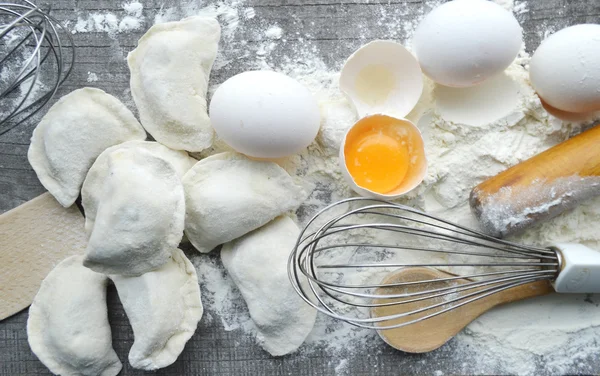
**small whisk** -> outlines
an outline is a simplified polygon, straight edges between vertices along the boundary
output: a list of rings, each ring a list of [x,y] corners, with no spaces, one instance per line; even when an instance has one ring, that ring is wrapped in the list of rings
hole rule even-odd
[[[330,205],[316,214],[302,231],[289,259],[288,274],[295,289],[304,300],[321,312],[359,327],[381,330],[398,328],[424,321],[501,292],[521,286],[547,280],[559,292],[600,292],[600,253],[578,244],[557,244],[551,247],[526,246],[495,238],[422,212],[410,207],[376,199],[350,198]],[[405,280],[382,278],[399,271],[418,271]]]
[[[0,135],[28,120],[42,108],[54,95],[60,86],[70,74],[75,60],[74,44],[72,38],[59,21],[50,15],[50,10],[44,11],[28,0],[23,0],[18,3],[0,3]],[[67,38],[60,38],[63,34]]]

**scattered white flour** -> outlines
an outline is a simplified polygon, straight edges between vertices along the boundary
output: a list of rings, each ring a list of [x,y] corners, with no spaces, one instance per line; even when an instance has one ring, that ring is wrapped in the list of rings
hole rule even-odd
[[[0,46],[0,57],[3,61],[0,65],[0,93],[2,93],[17,82],[25,77],[36,65],[37,59],[33,58],[35,53],[34,46],[34,37],[24,28],[15,28],[8,32],[2,39]],[[19,87],[1,100],[0,113],[0,123],[10,117],[14,121],[18,121],[28,114],[27,110],[21,115],[14,115],[33,103],[48,92],[48,85],[53,85],[55,80],[54,59],[40,60],[41,68],[40,75],[36,81],[32,75],[20,83]],[[28,35],[28,43],[22,43]],[[35,33],[39,37],[41,33]]]
[[[126,13],[130,15],[138,18],[142,16],[143,8],[143,4],[139,2],[135,1],[136,2],[125,3],[123,4],[123,8]]]
[[[495,0],[494,2],[498,4],[506,9],[510,11],[514,11],[514,0]]]
[[[270,39],[277,40],[277,39],[281,39],[283,34],[283,30],[280,26],[274,25],[267,29],[265,33],[265,36]]]
[[[516,15],[518,15],[529,12],[528,8],[527,3],[526,1],[514,0],[495,0],[496,3],[502,6],[506,9],[513,12]]]
[[[123,32],[131,30],[136,30],[140,29],[143,25],[144,18],[142,15],[143,9],[143,5],[139,2],[135,2],[127,3],[123,4],[123,9],[127,15],[123,18],[119,24],[119,32]]]
[[[256,13],[254,9],[255,8],[249,7],[244,10],[244,15],[245,19],[249,20],[250,19],[254,18],[256,15]]]
[[[425,139],[429,170],[423,184],[399,201],[472,228],[477,225],[467,203],[470,190],[481,181],[565,139],[582,128],[580,124],[561,121],[545,112],[530,86],[527,72],[528,54],[522,54],[506,71],[507,83],[518,86],[518,93],[495,112],[478,112],[476,118],[464,117],[464,113],[448,115],[447,108],[439,100],[440,89],[427,79],[421,101],[407,117],[417,123]],[[161,9],[153,18],[154,23],[173,21],[189,16],[202,15],[218,18],[223,30],[219,53],[212,74],[221,80],[222,69],[235,61],[237,69],[275,69],[296,78],[311,90],[319,102],[322,115],[322,126],[316,141],[305,152],[282,161],[282,166],[313,191],[310,199],[295,213],[301,226],[319,209],[327,204],[353,195],[339,173],[337,157],[341,136],[357,120],[352,107],[340,92],[337,84],[343,59],[330,61],[334,51],[321,49],[310,30],[304,34],[296,31],[305,21],[292,15],[284,27],[267,25],[261,17],[262,10],[246,6],[244,0],[230,0],[209,2],[186,0],[175,6]],[[596,356],[600,350],[600,307],[588,297],[577,295],[552,295],[495,309],[476,320],[451,343],[453,356],[464,360],[464,373],[477,374],[496,374],[500,373],[533,374],[542,371],[553,373],[593,373],[586,366],[586,360]],[[225,330],[239,330],[255,336],[255,328],[242,298],[223,268],[217,255],[192,254],[191,258],[198,271],[202,287],[207,319],[220,320]],[[319,315],[313,331],[300,351],[300,357],[322,349],[343,358],[335,368],[337,374],[353,374],[348,368],[349,357],[380,353],[386,346],[375,332],[362,329]],[[354,26],[360,31],[360,40],[347,40],[348,45],[357,48],[368,41],[382,37],[394,39],[410,47],[410,38],[422,17],[443,0],[428,1],[390,6],[372,4],[368,7],[370,14]],[[536,226],[514,240],[528,244],[546,244],[551,241],[580,242],[600,249],[597,225],[600,221],[600,198],[595,198],[548,222]],[[115,39],[119,32],[147,28],[141,2],[123,3],[123,12],[117,14],[97,12],[79,15],[71,26],[74,33],[105,32]],[[515,0],[495,0],[518,16],[527,16],[527,2]],[[227,149],[222,142],[217,141],[207,155]],[[542,38],[555,29],[541,28],[535,32]],[[362,274],[351,278],[374,279],[372,275]],[[371,22],[377,22],[379,26],[375,34]],[[218,85],[214,83],[208,90],[212,94]],[[87,81],[98,79],[90,72]],[[446,373],[439,369],[435,375]]]
[[[240,11],[241,1],[229,0],[231,1],[217,2],[209,5],[203,6],[203,2],[198,3],[194,2],[186,2],[175,7],[162,9],[157,13],[154,19],[154,24],[172,21],[177,21],[184,17],[197,16],[202,16],[216,18],[220,23],[224,40],[228,41],[232,39],[240,21]]]
[[[253,19],[255,14],[254,8],[243,8],[243,1],[235,0],[226,0],[207,5],[203,2],[183,2],[174,7],[166,8],[161,8],[154,18],[154,24],[173,21],[177,21],[183,18],[193,16],[202,16],[216,18],[219,22],[221,26],[221,34],[220,51],[213,65],[213,71],[217,71],[226,66],[233,61],[240,59],[247,55],[244,49],[245,41],[236,40],[236,32],[241,21]]]
[[[130,16],[125,16],[120,22],[118,28],[118,32],[123,32],[131,30],[136,30],[141,28],[142,24],[141,19]]]
[[[446,120],[437,98],[438,88],[426,78],[422,100],[408,117],[419,124],[424,136],[430,169],[423,184],[401,201],[467,226],[477,227],[467,202],[470,190],[481,181],[565,139],[581,126],[564,122],[547,114],[529,84],[527,71],[528,55],[524,53],[506,71],[508,89],[518,87],[517,95],[510,98],[509,106],[499,107],[498,112],[480,112],[475,119],[463,118],[468,124]],[[585,358],[595,356],[600,349],[595,339],[599,333],[600,307],[584,301],[584,296],[557,296],[553,295],[508,306],[486,314],[472,324],[454,340],[455,355],[464,359],[465,373],[506,373],[533,374],[540,370],[556,373],[576,369],[584,371]],[[282,39],[269,37],[280,35],[271,27],[262,34],[268,38],[241,49],[222,47],[223,62],[249,57],[248,68],[276,69],[298,79],[314,93],[320,104],[322,115],[322,126],[316,142],[306,152],[282,162],[284,168],[301,178],[306,186],[315,187],[309,200],[296,212],[301,225],[318,209],[329,203],[353,195],[338,172],[337,155],[341,136],[356,119],[353,109],[337,87],[339,65],[330,66],[320,59],[323,54],[311,41],[300,36],[297,43],[280,51]],[[219,261],[199,256],[193,259],[202,277],[208,310],[220,318],[226,330],[242,330],[255,333],[254,326],[238,293],[223,271]],[[574,210],[529,231],[515,240],[533,244],[546,244],[552,240],[581,242],[598,247],[600,243],[596,231],[596,223],[600,223],[600,198],[586,202]],[[316,348],[324,348],[335,354],[370,351],[375,353],[385,346],[376,333],[351,326],[320,315],[313,331],[301,349],[301,354],[308,354]],[[397,28],[410,37],[418,21],[403,23],[401,15],[407,9],[400,7],[394,12],[382,11],[382,19],[393,18]],[[237,32],[254,33],[254,25],[246,26],[244,19],[249,19],[245,10],[234,24],[226,24],[232,35]],[[523,13],[527,3],[504,2],[505,7]],[[227,149],[219,140],[209,154]],[[336,373],[342,373],[347,364],[343,359],[336,368]],[[427,10],[440,3],[432,0],[424,5]],[[356,26],[367,31],[367,24]],[[359,278],[374,278],[362,274]],[[278,52],[277,60],[271,57]]]
[[[96,73],[90,72],[88,72],[87,82],[91,83],[96,82],[98,81],[98,77]]]
[[[122,5],[124,15],[119,19],[119,15],[107,12],[94,12],[90,13],[85,16],[79,15],[73,27],[72,33],[105,32],[114,39],[118,33],[141,29],[144,25],[143,4],[139,2],[136,1],[128,3]]]
[[[90,13],[87,18],[78,17],[76,24],[74,25],[73,34],[77,33],[90,32],[100,32],[115,33],[118,29],[118,19],[114,14],[110,13]]]
[[[220,258],[196,257],[192,257],[191,260],[196,267],[203,291],[202,301],[205,306],[211,307],[211,309],[221,321],[225,330],[229,331],[239,329],[246,331],[250,331],[254,329],[254,325],[245,306],[243,299],[232,280],[228,277],[225,270],[220,262]]]
[[[348,359],[341,359],[339,363],[334,369],[336,375],[341,375],[346,374],[349,372],[348,367]]]
[[[527,2],[523,1],[515,3],[513,10],[514,13],[518,15],[526,13],[530,12],[529,11]]]

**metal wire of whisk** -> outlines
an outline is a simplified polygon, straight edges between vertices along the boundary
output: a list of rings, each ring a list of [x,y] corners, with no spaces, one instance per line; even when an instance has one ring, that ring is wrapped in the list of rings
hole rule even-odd
[[[555,279],[561,269],[561,254],[553,249],[522,245],[488,236],[484,234],[419,211],[413,208],[377,199],[351,198],[330,205],[316,214],[302,231],[290,256],[288,266],[289,278],[298,294],[309,304],[321,312],[359,327],[382,330],[401,327],[425,320],[507,289],[538,281]],[[447,271],[443,277],[404,282],[382,283],[381,275],[411,267],[430,268]],[[373,307],[406,305],[410,307],[400,313],[377,317],[368,314]]]
[[[72,37],[56,18],[50,16],[50,10],[44,11],[29,0],[12,3],[0,3],[0,134],[5,133],[29,119],[40,110],[53,96],[72,71],[75,59],[75,51]]]

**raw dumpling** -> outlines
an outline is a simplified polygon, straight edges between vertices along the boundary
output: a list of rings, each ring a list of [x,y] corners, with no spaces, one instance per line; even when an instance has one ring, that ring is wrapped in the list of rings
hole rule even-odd
[[[297,208],[306,197],[305,193],[280,166],[272,162],[251,160],[237,153],[226,152],[209,157],[198,162],[183,178],[186,204],[185,232],[187,237],[197,250],[204,253],[209,252],[217,246],[239,237],[261,226],[287,211]]]
[[[240,291],[248,307],[250,315],[258,329],[257,339],[260,345],[273,356],[280,356],[293,352],[302,344],[314,326],[317,311],[299,297],[288,279],[287,265],[289,256],[298,238],[299,230],[295,223],[288,217],[284,216],[276,219],[263,227],[223,246],[221,253],[221,259],[228,273]]]
[[[147,370],[155,370],[172,364],[183,350],[186,343],[194,333],[203,313],[199,286],[195,268],[180,249],[175,249],[171,260],[161,268],[138,277],[110,276],[115,284],[121,301],[133,329],[135,340],[129,354],[129,362],[135,368]]]
[[[84,265],[95,271],[107,274],[139,275],[164,265],[168,260],[172,250],[178,246],[183,234],[185,211],[184,193],[181,181],[172,165],[168,162],[141,148],[118,148],[105,156],[106,164],[106,176],[93,175],[86,183],[86,192],[94,192],[85,198],[84,207],[86,213],[90,218],[95,212],[95,219],[86,251]]]
[[[68,257],[55,267],[44,280],[29,310],[27,325],[28,340],[32,350],[40,360],[52,373],[61,375],[104,376],[117,375],[123,366],[112,347],[111,331],[107,316],[106,293],[107,277],[82,266],[82,255]]]
[[[216,56],[220,34],[220,26],[215,19],[203,17],[190,17],[177,22],[171,22],[153,25],[138,43],[138,47],[127,55],[131,76],[130,85],[133,98],[139,110],[141,121],[146,130],[159,142],[174,149],[198,152],[211,146],[214,133],[207,112],[207,104],[206,97],[210,72]]]
[[[86,218],[85,229],[90,235],[94,225],[97,212],[97,205],[100,200],[98,196],[102,191],[101,187],[109,171],[108,165],[109,155],[114,151],[120,149],[142,149],[149,152],[155,156],[163,159],[171,164],[180,179],[197,161],[191,157],[184,151],[177,151],[169,148],[156,142],[148,141],[130,141],[109,148],[100,154],[90,169],[81,189],[82,203],[85,209]]]
[[[145,140],[146,133],[129,109],[117,99],[101,90],[93,88],[83,88],[74,91],[61,98],[57,103],[53,105],[34,130],[28,152],[28,159],[43,186],[54,196],[61,205],[68,207],[72,205],[79,195],[79,191],[89,169],[98,155],[108,147],[130,140]]]

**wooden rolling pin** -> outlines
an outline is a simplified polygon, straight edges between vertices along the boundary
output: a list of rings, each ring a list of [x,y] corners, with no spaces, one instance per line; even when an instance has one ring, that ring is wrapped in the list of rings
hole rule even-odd
[[[518,232],[535,223],[552,218],[573,207],[584,200],[600,195],[600,124],[527,160],[485,181],[473,189],[470,196],[470,205],[484,232],[495,237],[501,237]]]

